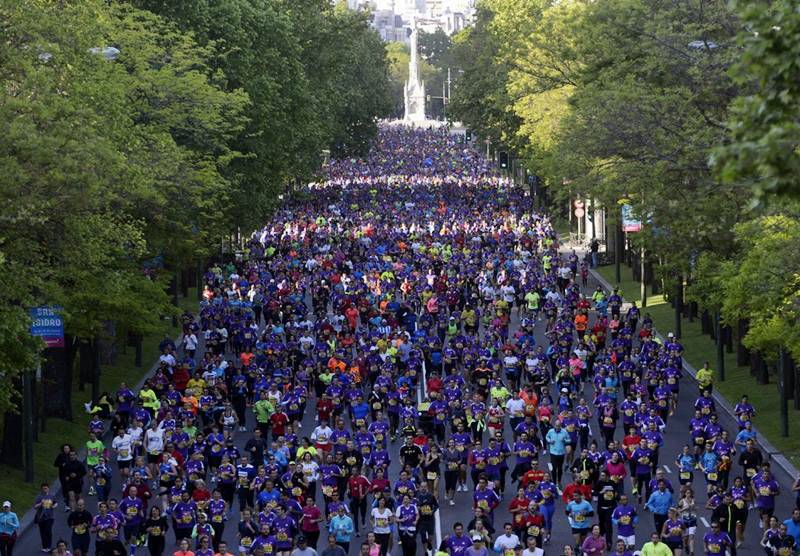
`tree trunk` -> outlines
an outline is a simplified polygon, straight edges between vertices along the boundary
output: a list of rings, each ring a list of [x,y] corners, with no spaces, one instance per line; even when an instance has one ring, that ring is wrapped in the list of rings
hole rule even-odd
[[[702,334],[711,334],[713,329],[709,312],[704,309],[701,313],[700,317],[701,319],[701,330]]]
[[[800,366],[798,366],[792,357],[788,358],[790,365],[790,369],[789,371],[793,377],[793,384],[794,388],[793,397],[793,408],[796,410],[800,410]]]
[[[180,278],[181,294],[184,298],[188,298],[188,291],[190,284],[191,276],[193,273],[184,269],[180,270]]]
[[[42,369],[42,379],[46,394],[45,416],[53,416],[70,421],[73,419],[71,395],[72,391],[73,375],[71,365],[72,358],[68,355],[69,347],[64,348],[50,348],[44,350]],[[71,343],[71,338],[67,336],[64,341],[68,347]]]
[[[109,320],[103,324],[103,335],[97,339],[97,348],[99,351],[99,355],[101,364],[111,366],[115,365],[116,353],[116,339],[117,341],[116,327],[114,322]]]
[[[759,384],[764,385],[769,384],[769,372],[767,364],[765,360],[759,354],[758,358],[756,379]]]
[[[725,344],[727,353],[734,353],[733,336],[733,330],[731,326],[726,325],[723,330],[722,338]]]
[[[24,464],[23,458],[24,446],[23,430],[22,401],[20,397],[19,413],[6,412],[4,416],[4,422],[2,444],[2,450],[0,453],[0,461],[5,464],[21,469]],[[16,380],[14,385],[16,390],[21,393],[22,391],[22,380]]]
[[[744,319],[740,319],[737,324],[736,353],[737,351],[737,365],[742,366],[746,366],[750,364],[750,353],[743,343],[743,340],[747,333],[748,329],[748,321]]]

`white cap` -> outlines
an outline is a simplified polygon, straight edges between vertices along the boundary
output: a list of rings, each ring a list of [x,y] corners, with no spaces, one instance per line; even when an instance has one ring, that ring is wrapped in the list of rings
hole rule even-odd
[[[674,336],[675,335],[671,332],[668,333],[668,338],[673,338]]]
[[[7,500],[3,502],[2,507],[5,508],[7,507],[10,508],[12,504],[11,503],[11,502]]]

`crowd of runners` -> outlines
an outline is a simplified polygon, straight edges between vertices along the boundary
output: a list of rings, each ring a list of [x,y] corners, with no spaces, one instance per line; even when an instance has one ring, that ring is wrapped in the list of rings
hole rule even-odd
[[[303,200],[293,200],[247,242],[242,258],[208,268],[200,311],[185,315],[181,345],[164,340],[158,369],[137,392],[126,383],[94,404],[85,447],[64,445],[56,460],[60,489],[45,484],[33,507],[43,552],[62,555],[174,555],[385,556],[389,553],[465,556],[538,556],[549,554],[680,556],[736,554],[738,548],[784,556],[796,553],[800,534],[800,513],[774,515],[776,497],[784,495],[755,443],[754,410],[745,396],[736,404],[737,430],[724,429],[712,394],[714,373],[705,367],[694,382],[683,376],[680,338],[656,339],[650,318],[616,292],[588,286],[588,260],[561,248],[548,217],[533,210],[531,197],[495,172],[475,149],[445,131],[424,131],[395,127],[382,130],[367,160],[332,160],[327,181],[312,186]],[[0,514],[0,556],[11,555],[19,522],[8,501]],[[690,399],[696,411],[687,431],[669,427],[680,396]],[[470,504],[468,519],[449,524],[438,543],[436,525]],[[666,432],[686,439],[679,454],[663,451]],[[567,522],[572,536],[555,543],[553,531],[556,523]],[[761,520],[760,538],[744,538],[748,519]]]

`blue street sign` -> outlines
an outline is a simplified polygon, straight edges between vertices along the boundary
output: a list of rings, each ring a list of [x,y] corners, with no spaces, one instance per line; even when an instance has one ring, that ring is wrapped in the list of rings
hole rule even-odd
[[[64,347],[64,329],[63,318],[58,312],[62,308],[49,306],[41,306],[30,309],[29,313],[32,322],[30,331],[31,335],[41,337],[48,347]]]

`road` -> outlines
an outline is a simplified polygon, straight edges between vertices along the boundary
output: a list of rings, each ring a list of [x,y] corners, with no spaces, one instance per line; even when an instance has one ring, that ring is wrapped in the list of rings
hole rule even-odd
[[[693,414],[692,404],[696,387],[689,378],[685,378],[676,414],[669,420],[665,436],[665,444],[661,451],[661,467],[666,473],[666,477],[677,486],[677,472],[673,460],[687,440],[689,420]],[[446,536],[452,529],[454,523],[458,521],[466,523],[473,517],[471,508],[472,496],[470,492],[458,492],[456,496],[456,506],[443,505],[440,513],[442,534]],[[563,504],[559,502],[555,522],[552,541],[547,549],[549,554],[560,554],[563,546],[572,542],[569,526],[563,515]],[[747,526],[745,545],[738,550],[741,555],[762,553],[758,543],[761,534],[757,524],[758,520],[755,512],[751,511]],[[41,547],[37,530],[33,526],[23,534],[18,541],[15,553],[28,555],[39,552]],[[791,485],[783,483],[781,487],[784,493],[778,498],[776,516],[788,516],[794,506],[794,496],[790,493]],[[235,507],[229,520],[224,537],[232,546],[236,546],[236,524],[238,520],[238,511]],[[53,537],[68,540],[70,536],[66,523],[66,514],[58,512]],[[508,517],[507,506],[515,492],[513,488],[507,488],[503,503],[495,518],[495,525],[499,527]],[[652,516],[643,512],[638,529],[637,541],[643,542],[652,529]],[[390,451],[394,459],[390,471],[392,478],[399,474],[398,451],[401,443],[391,444]],[[315,426],[314,414],[310,411],[304,416],[302,432],[309,435]],[[701,478],[695,477],[695,487],[698,503],[705,505],[706,497]],[[698,527],[698,539],[707,529],[707,519],[710,513],[703,509]],[[720,414],[721,422],[728,431],[735,431],[735,425],[727,415]],[[237,432],[235,436],[237,446],[242,447],[251,433]],[[536,327],[536,343],[545,342],[543,325],[540,321]],[[86,496],[87,507],[91,512],[96,513],[96,497]],[[119,476],[114,476],[112,492],[120,492]],[[252,413],[248,412],[248,429],[253,430],[255,423]],[[540,467],[545,470],[548,464],[545,456],[540,461]],[[590,384],[585,393],[587,400],[591,399],[592,393]],[[591,292],[597,285],[591,280],[586,291]],[[351,547],[351,554],[358,554],[358,548],[354,542]],[[595,438],[600,438],[593,421],[593,434]],[[512,327],[519,325],[515,316],[512,322]],[[399,548],[396,544],[394,553],[399,553]],[[313,408],[313,400],[308,406]],[[322,502],[320,493],[317,498]],[[423,553],[420,545],[419,553]]]

